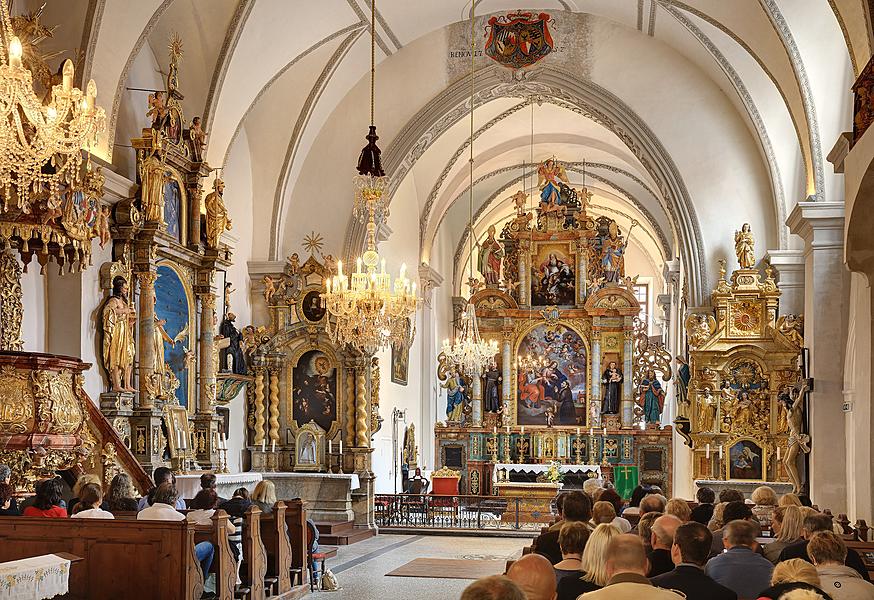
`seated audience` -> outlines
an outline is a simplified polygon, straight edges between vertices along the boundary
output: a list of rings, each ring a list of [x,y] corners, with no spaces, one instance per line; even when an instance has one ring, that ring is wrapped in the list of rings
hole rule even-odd
[[[780,553],[778,560],[780,562],[793,558],[800,558],[811,562],[807,552],[808,541],[815,533],[823,531],[832,531],[832,518],[822,513],[814,513],[804,518],[802,529],[802,540],[794,544],[787,545]],[[845,565],[856,570],[865,581],[869,581],[869,576],[866,568],[859,554],[853,548],[848,548]]]
[[[713,515],[714,507],[716,496],[714,491],[708,487],[700,487],[696,494],[696,498],[698,505],[692,511],[690,519],[706,526]]]
[[[844,542],[839,535],[829,531],[819,531],[810,536],[807,548],[807,552],[815,567],[821,582],[820,588],[835,600],[874,599],[874,584],[866,581],[853,569],[845,564],[848,550]]]
[[[640,515],[642,516],[650,512],[655,512],[664,513],[667,502],[667,498],[660,494],[649,494],[642,499],[640,503]]]
[[[567,493],[563,503],[563,512],[564,522],[581,522],[585,524],[591,519],[591,501],[587,495],[581,491],[575,490]],[[558,540],[560,531],[549,530],[535,538],[533,546],[534,552],[544,556],[554,565],[562,560]]]
[[[709,530],[712,532],[722,529],[725,523],[724,518],[724,510],[728,503],[717,503],[714,507],[713,515],[707,525]]]
[[[656,519],[664,514],[660,512],[649,512],[642,516],[641,517],[637,525],[637,532],[645,546],[647,552],[652,551],[651,544],[652,526]]]
[[[528,554],[513,563],[507,573],[507,577],[515,583],[524,593],[527,600],[556,600],[556,576],[553,567],[546,558],[538,554]]]
[[[554,499],[555,509],[557,518],[555,522],[549,527],[549,531],[559,531],[564,523],[563,522],[563,505],[567,492],[559,492]]]
[[[211,473],[205,473],[201,475],[200,480],[201,489],[209,489],[213,490],[217,492],[216,488],[217,484],[217,478],[215,474]],[[227,500],[219,496],[218,495],[219,503],[225,502],[223,501]]]
[[[687,522],[691,520],[691,508],[686,500],[679,498],[672,498],[667,503],[664,510],[665,514],[675,516],[682,522]]]
[[[40,481],[35,488],[36,493],[32,505],[26,507],[23,512],[23,516],[50,517],[68,517],[66,508],[62,504],[61,492],[62,490],[60,480],[56,478]]]
[[[675,568],[668,572],[651,578],[651,582],[658,587],[678,591],[684,594],[688,600],[737,600],[737,594],[732,590],[716,582],[704,573],[704,567],[708,558],[712,541],[712,534],[705,525],[695,521],[690,521],[679,526],[674,533],[674,541],[671,548],[671,555]]]
[[[800,589],[814,592],[819,595],[828,598],[820,588],[820,580],[815,568],[809,562],[799,559],[793,559],[776,565],[771,578],[771,587],[759,593],[759,600],[779,600],[788,592]]]
[[[744,503],[745,499],[742,492],[738,490],[730,488],[727,488],[720,491],[719,496],[719,503],[726,502],[726,503],[739,501]]]
[[[599,501],[603,501],[610,502],[613,506],[617,516],[613,520],[612,524],[618,528],[621,533],[626,533],[631,531],[632,527],[629,521],[621,516],[619,516],[622,512],[624,504],[622,499],[618,492],[612,488],[608,488],[603,491],[599,498]]]
[[[594,503],[594,499],[595,493],[599,490],[603,490],[603,480],[596,478],[586,479],[583,483],[583,491]]]
[[[219,507],[233,517],[237,517],[242,518],[246,511],[253,503],[249,496],[248,490],[244,487],[240,487],[235,490],[231,499],[225,501],[219,504]]]
[[[263,514],[271,514],[273,507],[277,500],[275,489],[275,485],[272,481],[266,480],[261,480],[256,486],[251,495],[251,499],[261,510]]]
[[[80,498],[76,504],[72,504],[72,518],[103,519],[114,519],[114,515],[110,512],[100,507],[104,504],[102,490],[99,484],[93,483],[87,483],[79,488],[79,494]]]
[[[777,496],[773,489],[769,486],[764,485],[756,488],[752,493],[751,498],[754,504],[752,511],[760,525],[764,529],[770,528],[774,513],[778,503]]]
[[[155,485],[146,495],[140,499],[137,505],[137,511],[140,511],[147,507],[152,505],[154,501],[153,498],[155,493],[160,485],[166,482],[171,483],[175,488],[175,476],[169,468],[162,466],[158,466],[153,473],[153,481]],[[184,499],[177,497],[175,507],[177,510],[183,510],[186,508]]]
[[[96,485],[102,489],[101,479],[95,474],[84,474],[77,479],[72,488],[73,497],[68,504],[70,508],[70,514],[72,514],[75,507],[80,500],[82,492],[82,488],[86,485],[91,484]],[[108,503],[104,501],[100,507],[105,511],[110,511]]]
[[[4,505],[8,502],[8,507],[4,508],[0,505],[0,515],[11,516],[16,516],[20,514],[21,509],[18,505],[17,500],[14,496],[14,486],[11,486],[11,468],[5,464],[0,464],[0,484],[8,485],[13,490],[5,501],[4,499],[0,504]]]
[[[648,577],[654,577],[673,570],[674,564],[671,555],[671,550],[674,540],[674,532],[683,522],[674,515],[665,514],[656,519],[653,523],[651,530],[651,541],[650,545],[652,549],[647,556],[650,568]]]
[[[580,598],[584,600],[643,600],[677,600],[683,596],[669,590],[654,587],[645,575],[648,569],[648,563],[643,545],[639,537],[632,534],[621,534],[612,539],[607,550],[606,568],[608,579],[604,588],[583,594]]]
[[[178,493],[174,485],[170,481],[165,481],[158,486],[152,495],[152,503],[137,514],[137,520],[157,520],[180,521],[186,520],[186,516],[175,508],[178,498]],[[211,542],[206,541],[195,544],[195,552],[205,579],[209,574],[209,570],[213,560],[215,549]]]
[[[580,572],[582,555],[590,534],[588,527],[582,523],[576,522],[570,522],[564,524],[560,531],[558,541],[562,556],[562,560],[554,566],[555,573],[557,581],[566,576],[576,574]]]
[[[722,518],[726,524],[735,520],[739,520],[752,521],[754,517],[751,509],[749,505],[742,501],[731,501],[724,507]],[[723,536],[724,529],[720,529],[713,532],[713,543],[711,549],[711,556],[716,556],[724,551]],[[757,528],[756,538],[758,536],[761,528]]]
[[[776,564],[780,554],[784,548],[802,540],[801,535],[803,520],[800,508],[794,505],[780,506],[775,510],[772,522],[772,532],[775,539],[771,542],[763,545],[763,554],[772,563]]]
[[[18,516],[20,515],[14,495],[15,491],[14,487],[7,482],[3,481],[0,481],[0,516]]]
[[[615,509],[611,503],[606,501],[599,501],[594,504],[592,511],[592,523],[594,527],[602,523],[612,523],[616,516]]]
[[[799,498],[799,496],[793,493],[786,493],[780,497],[778,503],[778,507],[792,506],[796,506],[800,507],[803,506]]]
[[[623,514],[633,515],[644,514],[640,509],[640,503],[647,495],[654,494],[661,494],[661,490],[658,486],[642,485],[638,485],[632,492],[628,507],[623,512]]]
[[[125,473],[118,473],[112,480],[108,491],[106,495],[106,500],[109,506],[108,510],[113,511],[136,511],[138,503],[136,498],[137,494],[130,476]]]
[[[511,580],[505,576],[495,575],[488,577],[482,578],[470,584],[462,593],[460,600],[527,600],[524,592]]]
[[[757,544],[756,539],[759,530],[758,525],[747,520],[730,520],[723,529],[725,552],[709,560],[705,567],[705,574],[724,586],[733,590],[741,600],[758,598],[758,592],[768,587],[774,567],[768,560],[755,552]]]
[[[575,600],[580,594],[602,588],[608,580],[606,568],[607,549],[612,539],[621,534],[615,526],[608,524],[599,524],[589,537],[582,556],[580,573],[563,577],[558,583],[557,591],[559,600]]]

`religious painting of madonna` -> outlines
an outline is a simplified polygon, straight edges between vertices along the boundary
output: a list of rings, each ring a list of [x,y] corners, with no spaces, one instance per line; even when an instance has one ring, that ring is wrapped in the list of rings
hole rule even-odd
[[[578,423],[576,406],[582,406],[581,415],[585,419],[587,368],[587,350],[584,342],[576,331],[562,325],[544,325],[533,328],[521,341],[517,349],[517,424],[522,425],[547,425],[548,414],[552,416],[554,425],[585,425],[584,421]]]
[[[329,357],[319,350],[311,350],[302,355],[293,371],[292,384],[293,418],[299,426],[314,421],[325,431],[329,431],[336,417],[336,407],[337,377],[336,370]]]
[[[764,452],[762,448],[752,440],[739,440],[729,448],[727,459],[727,478],[738,480],[764,480],[764,475],[763,466],[765,462]]]
[[[575,301],[575,272],[573,256],[567,252],[567,245],[559,244],[542,245],[531,263],[531,302],[533,306],[573,305]]]

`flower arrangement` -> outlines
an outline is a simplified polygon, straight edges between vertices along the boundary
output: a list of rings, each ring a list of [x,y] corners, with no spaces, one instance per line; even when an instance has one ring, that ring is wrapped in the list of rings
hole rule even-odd
[[[551,461],[548,469],[545,474],[545,479],[552,483],[559,483],[563,481],[565,475],[561,468],[561,463],[557,461]]]

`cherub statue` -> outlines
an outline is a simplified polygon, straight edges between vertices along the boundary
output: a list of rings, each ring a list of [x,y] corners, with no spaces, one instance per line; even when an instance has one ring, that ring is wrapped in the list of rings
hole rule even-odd
[[[786,314],[778,318],[776,325],[777,330],[791,340],[795,345],[799,347],[803,346],[803,315]]]
[[[262,280],[265,286],[264,294],[265,302],[270,306],[272,299],[276,292],[275,280],[269,275],[265,275]]]
[[[199,116],[193,118],[189,130],[189,139],[191,142],[192,151],[196,160],[202,160],[203,155],[203,151],[206,145],[206,138],[208,135],[202,128],[201,123],[201,119]]]
[[[148,109],[146,116],[152,120],[151,128],[155,130],[161,130],[165,124],[168,114],[168,110],[164,98],[164,92],[160,91],[156,91],[148,97]]]
[[[552,428],[554,421],[554,412],[551,406],[545,410],[545,414],[546,424],[548,428]]]
[[[293,253],[289,258],[289,267],[290,275],[295,276],[299,274],[300,268],[300,262],[298,253]]]

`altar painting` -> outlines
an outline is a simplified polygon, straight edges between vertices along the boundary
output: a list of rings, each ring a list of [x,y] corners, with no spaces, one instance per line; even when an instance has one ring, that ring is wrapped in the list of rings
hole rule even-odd
[[[573,254],[568,251],[568,245],[551,243],[539,246],[537,254],[532,258],[531,269],[531,305],[536,306],[569,305],[575,304],[575,264]]]
[[[175,179],[171,178],[164,185],[164,221],[166,225],[168,234],[181,244],[182,242],[183,221],[182,218],[182,196],[179,184]]]
[[[161,335],[165,364],[180,385],[174,392],[180,406],[188,407],[190,386],[189,369],[185,356],[191,346],[190,337],[190,327],[192,307],[189,294],[185,285],[176,270],[166,264],[157,266],[157,278],[154,285],[155,291],[156,338]],[[160,361],[160,356],[156,356],[156,361]]]
[[[761,446],[752,440],[746,439],[742,439],[730,446],[728,454],[727,475],[727,479],[742,480],[764,480],[764,473],[763,466],[765,463],[764,456],[764,452]]]
[[[517,368],[517,424],[522,425],[546,425],[549,412],[553,417],[553,425],[578,425],[575,404],[585,405],[587,372],[587,351],[585,343],[577,332],[563,325],[542,325],[537,326],[522,338],[517,349],[517,356],[524,362],[525,357],[543,357],[536,367],[525,367],[521,362]]]
[[[330,358],[320,350],[312,350],[303,354],[293,370],[292,387],[293,418],[299,426],[313,421],[326,431],[330,431],[332,424],[336,420],[337,396],[337,375],[336,370]]]

